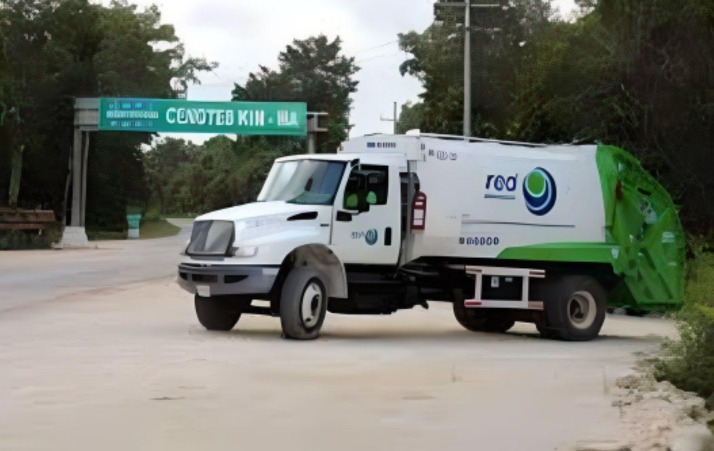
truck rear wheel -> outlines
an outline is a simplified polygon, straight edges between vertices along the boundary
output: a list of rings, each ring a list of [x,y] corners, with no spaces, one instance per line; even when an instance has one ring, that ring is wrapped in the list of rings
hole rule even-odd
[[[230,331],[239,320],[241,313],[231,310],[228,305],[213,297],[202,297],[195,294],[195,309],[199,321],[207,330],[224,331]]]
[[[308,340],[317,338],[325,318],[327,305],[327,296],[326,285],[318,271],[306,268],[294,268],[288,275],[285,281],[281,292],[280,309],[281,326],[285,337],[300,340]]]
[[[588,341],[597,337],[604,322],[607,304],[607,293],[597,280],[589,276],[563,276],[555,281],[542,287],[542,297],[545,302],[545,313],[544,322],[538,325],[538,329],[544,338],[555,338],[570,341]]]
[[[507,317],[501,312],[470,308],[464,307],[464,296],[462,290],[455,290],[453,298],[453,309],[454,315],[461,326],[470,331],[504,333],[514,326],[515,321]]]

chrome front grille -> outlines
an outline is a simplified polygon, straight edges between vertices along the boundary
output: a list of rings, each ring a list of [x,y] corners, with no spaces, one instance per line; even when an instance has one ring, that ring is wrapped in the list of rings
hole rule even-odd
[[[193,226],[191,241],[186,251],[187,255],[210,256],[223,256],[228,255],[234,238],[234,225],[232,221],[196,221]]]

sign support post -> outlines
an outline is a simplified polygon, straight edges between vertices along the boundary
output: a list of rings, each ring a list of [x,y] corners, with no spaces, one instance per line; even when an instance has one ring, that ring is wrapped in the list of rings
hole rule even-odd
[[[69,226],[64,227],[63,235],[58,247],[63,248],[84,248],[89,247],[85,226],[87,169],[90,133],[98,130],[99,108],[99,98],[77,98],[75,102],[75,110],[73,142],[71,154],[72,162],[71,166],[72,186],[71,218]]]

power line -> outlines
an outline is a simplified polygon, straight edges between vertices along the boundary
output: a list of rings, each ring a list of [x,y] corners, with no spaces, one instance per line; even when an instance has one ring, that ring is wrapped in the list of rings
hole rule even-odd
[[[398,43],[398,40],[391,40],[393,41],[386,42],[382,44],[372,47],[356,51],[355,54],[363,53],[366,52],[373,50],[379,49],[395,43]]]
[[[357,64],[362,64],[360,63],[366,62],[377,59],[391,57],[401,55],[405,52],[396,52],[398,53],[384,54],[378,55],[370,57],[360,60],[356,61]]]

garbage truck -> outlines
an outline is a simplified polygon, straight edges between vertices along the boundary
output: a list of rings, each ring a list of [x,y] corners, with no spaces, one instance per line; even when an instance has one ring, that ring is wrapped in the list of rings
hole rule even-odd
[[[620,307],[646,311],[675,310],[683,301],[685,258],[684,236],[675,204],[659,183],[627,151],[609,145],[542,145],[412,132],[402,135],[369,135],[344,142],[335,154],[306,154],[276,159],[255,202],[205,214],[195,219],[189,241],[179,260],[177,283],[193,295],[198,320],[207,330],[231,330],[243,314],[279,316],[284,337],[303,340],[317,338],[327,313],[384,315],[438,301],[451,303],[456,321],[469,331],[503,333],[517,322],[533,322],[542,337],[581,342],[598,337],[608,308]]]

